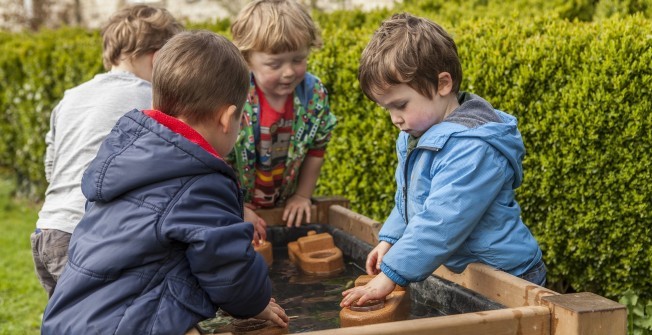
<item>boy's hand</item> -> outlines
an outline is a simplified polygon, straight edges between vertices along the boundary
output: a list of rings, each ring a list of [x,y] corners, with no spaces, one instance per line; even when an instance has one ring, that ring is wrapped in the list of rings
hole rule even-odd
[[[384,274],[381,273],[363,286],[357,286],[341,293],[344,297],[340,304],[340,307],[348,307],[354,303],[359,306],[364,304],[366,301],[376,299],[383,299],[394,290],[396,284]]]
[[[254,237],[253,241],[255,246],[260,245],[260,241],[266,241],[266,222],[255,213],[253,209],[253,205],[245,204],[244,211],[244,220],[247,222],[252,222],[254,225]]]
[[[286,314],[283,308],[275,302],[275,298],[272,298],[266,308],[259,314],[253,318],[272,321],[276,324],[281,327],[287,327],[288,325],[289,319]]]
[[[282,219],[287,222],[287,227],[291,227],[293,226],[299,227],[302,223],[304,213],[306,217],[306,223],[311,223],[311,201],[309,198],[299,195],[295,193],[286,202],[285,208],[283,214]]]
[[[393,245],[385,241],[380,241],[378,245],[369,253],[366,262],[366,268],[367,274],[372,275],[376,275],[380,273],[380,266],[382,262],[383,257],[389,250]]]

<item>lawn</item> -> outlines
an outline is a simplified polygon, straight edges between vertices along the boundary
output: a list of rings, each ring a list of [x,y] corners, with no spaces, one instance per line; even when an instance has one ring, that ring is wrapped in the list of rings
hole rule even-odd
[[[23,201],[16,201],[9,196],[14,186],[4,179],[0,178],[0,244],[0,335],[19,334],[39,334],[41,316],[47,301],[47,296],[36,277],[32,260],[29,236],[34,229],[38,211],[40,205]]]

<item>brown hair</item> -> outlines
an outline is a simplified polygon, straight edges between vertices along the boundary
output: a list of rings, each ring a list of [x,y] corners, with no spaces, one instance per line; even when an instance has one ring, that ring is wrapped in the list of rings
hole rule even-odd
[[[404,83],[427,98],[432,98],[438,87],[440,73],[445,72],[450,73],[453,83],[453,92],[458,93],[462,77],[462,70],[455,43],[449,34],[439,25],[427,19],[410,15],[406,13],[399,13],[384,21],[374,34],[361,55],[358,77],[362,90],[371,100],[375,100],[373,96],[383,92],[387,87]]]
[[[184,29],[182,24],[178,22],[166,9],[142,5],[135,5],[115,12],[103,27],[101,33],[103,40],[103,61],[105,69],[109,70],[112,65],[118,65],[121,57],[126,56],[131,59],[160,49],[166,42],[170,38]]]
[[[192,124],[202,122],[216,117],[215,112],[221,107],[235,105],[240,112],[245,103],[249,85],[249,72],[246,62],[237,48],[226,37],[207,31],[181,32],[171,38],[156,55],[154,62],[152,83],[153,91],[153,107],[167,114],[178,118],[182,116]]]
[[[248,61],[251,51],[266,52],[273,54],[299,50],[303,48],[319,48],[323,45],[320,33],[309,13],[301,4],[293,0],[256,0],[246,5],[241,11],[230,27],[234,42]]]

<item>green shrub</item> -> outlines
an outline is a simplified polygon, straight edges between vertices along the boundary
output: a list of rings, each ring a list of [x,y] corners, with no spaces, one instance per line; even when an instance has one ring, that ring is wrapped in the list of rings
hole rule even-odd
[[[645,301],[632,291],[627,291],[618,302],[627,306],[628,312],[628,335],[647,335],[652,334],[652,298]]]
[[[626,289],[636,288],[646,292],[652,292],[649,270],[652,266],[652,249],[646,247],[652,243],[650,205],[652,174],[649,169],[652,160],[647,154],[652,148],[652,134],[649,130],[651,102],[643,97],[649,96],[652,77],[649,66],[652,56],[649,33],[645,28],[650,22],[640,17],[631,17],[624,20],[611,20],[589,24],[572,24],[564,21],[538,20],[521,23],[488,21],[466,24],[458,28],[459,42],[466,72],[466,87],[486,97],[499,108],[517,114],[526,146],[525,181],[518,193],[524,219],[528,223],[540,242],[550,269],[549,279],[553,282],[567,281],[571,287],[616,297]]]
[[[78,29],[66,29],[58,31],[44,31],[37,34],[27,33],[17,34],[11,37],[5,36],[0,46],[0,73],[4,79],[0,84],[0,109],[2,113],[0,127],[0,166],[12,169],[15,173],[19,193],[33,198],[42,196],[45,189],[43,166],[43,157],[45,149],[44,137],[49,127],[49,115],[56,104],[61,98],[65,90],[91,78],[103,70],[101,59],[101,41],[97,32],[89,32]]]

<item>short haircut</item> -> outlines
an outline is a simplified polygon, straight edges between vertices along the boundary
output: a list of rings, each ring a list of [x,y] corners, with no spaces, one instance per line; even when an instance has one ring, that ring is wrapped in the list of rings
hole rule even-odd
[[[230,27],[234,42],[248,61],[252,51],[269,53],[274,54],[297,51],[304,48],[320,48],[322,44],[321,34],[306,8],[295,0],[256,0],[246,5],[241,11]]]
[[[244,106],[249,88],[250,81],[248,67],[242,55],[232,42],[223,36],[207,31],[181,32],[172,38],[156,54],[154,61],[152,85],[153,89],[153,108],[174,117],[184,117],[191,125],[214,119],[218,109],[226,106],[235,105],[239,113]]]
[[[383,92],[389,87],[404,83],[430,100],[438,89],[439,74],[443,72],[450,73],[453,83],[453,92],[458,93],[462,79],[462,70],[455,43],[449,34],[439,25],[427,19],[410,15],[406,13],[395,14],[380,25],[361,55],[358,78],[362,89],[366,96],[375,101],[374,96]]]
[[[137,5],[122,9],[114,13],[103,27],[101,33],[103,40],[103,61],[105,69],[109,70],[112,65],[118,65],[121,57],[125,56],[131,59],[159,50],[170,37],[184,30],[183,25],[176,20],[166,9],[142,5]]]

